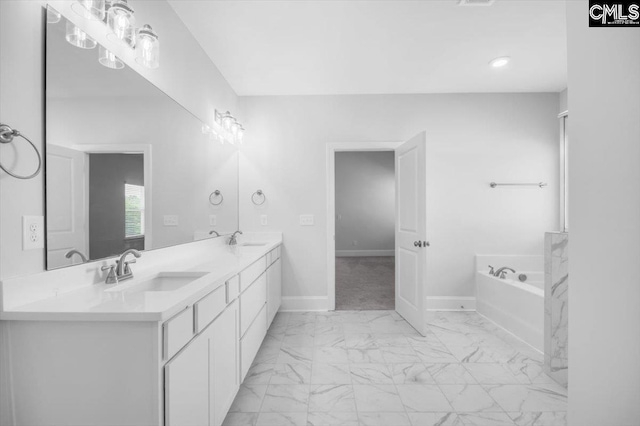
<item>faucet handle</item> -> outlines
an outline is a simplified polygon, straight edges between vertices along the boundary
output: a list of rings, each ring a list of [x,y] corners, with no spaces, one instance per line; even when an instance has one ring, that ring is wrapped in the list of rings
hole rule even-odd
[[[495,271],[494,273],[494,267],[490,265],[488,265],[489,269],[489,274],[494,275]]]
[[[105,283],[108,284],[118,283],[118,278],[116,272],[116,264],[112,264],[114,265],[108,265],[100,267],[102,271],[109,271],[106,278]]]
[[[136,263],[136,259],[134,258],[124,263],[124,273],[125,275],[130,274],[132,273],[131,269],[129,265],[133,263]]]

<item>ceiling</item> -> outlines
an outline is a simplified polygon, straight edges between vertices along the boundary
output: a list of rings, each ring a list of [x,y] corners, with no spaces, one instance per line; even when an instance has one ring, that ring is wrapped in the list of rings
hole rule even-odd
[[[497,0],[490,6],[459,6],[457,0],[385,1],[312,1],[168,0],[172,6],[238,95],[299,95],[511,92],[557,92],[566,88],[566,35],[565,3],[561,0]],[[487,63],[498,56],[511,56],[512,62],[502,69],[491,68]]]

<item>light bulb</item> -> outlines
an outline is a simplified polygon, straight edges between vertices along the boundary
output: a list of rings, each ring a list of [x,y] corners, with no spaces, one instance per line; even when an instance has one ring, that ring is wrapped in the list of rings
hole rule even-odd
[[[135,45],[135,19],[133,9],[128,4],[126,0],[118,0],[113,2],[107,14],[107,24],[111,33],[106,36],[111,40],[120,40],[125,42],[132,47]]]

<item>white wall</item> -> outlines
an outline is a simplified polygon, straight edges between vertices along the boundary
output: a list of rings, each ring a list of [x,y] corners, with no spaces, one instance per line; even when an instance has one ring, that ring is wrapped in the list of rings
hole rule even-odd
[[[357,254],[362,255],[393,255],[395,236],[395,187],[394,154],[391,150],[384,152],[336,152],[335,160],[336,255],[340,256]]]
[[[43,0],[25,1],[1,0],[0,5],[0,49],[3,58],[0,62],[0,110],[2,122],[10,124],[32,138],[42,152],[44,140],[43,90],[44,68],[44,39]],[[212,119],[214,108],[237,111],[237,96],[167,2],[159,1],[139,1],[135,3],[137,17],[144,23],[151,23],[161,37],[161,67],[155,71],[144,70],[144,75],[160,88],[203,120]],[[22,251],[21,219],[22,215],[44,215],[43,174],[29,181],[19,181],[0,172],[0,279],[43,271],[45,257],[44,250]],[[15,171],[23,173],[28,171],[35,165],[35,159],[25,143],[17,147],[13,145],[0,147],[0,161],[9,166],[17,164]],[[106,42],[106,35],[101,25],[94,22],[83,23],[90,34],[100,41]],[[61,9],[69,9],[69,1],[55,3]],[[135,64],[130,55],[124,58],[131,64]],[[74,19],[80,18],[72,12],[68,15]]]
[[[570,211],[569,300],[569,422],[570,426],[637,425],[640,420],[640,112],[640,31],[636,28],[589,28],[587,19],[588,1],[567,1],[568,31],[568,76],[571,144],[569,154]]]
[[[327,293],[326,234],[326,146],[327,142],[403,141],[426,128],[429,142],[442,160],[438,167],[440,188],[433,202],[442,207],[436,221],[441,224],[428,235],[438,267],[434,272],[428,292],[431,296],[474,296],[474,254],[543,254],[543,232],[558,229],[558,94],[397,95],[362,96],[241,97],[240,102],[250,131],[241,152],[241,227],[245,230],[283,230],[285,238],[285,252],[283,261],[284,295],[290,297],[316,297],[313,303],[323,303]],[[532,182],[545,181],[550,185],[542,190],[535,188],[490,189],[488,183],[492,181]],[[259,209],[250,203],[250,194],[258,188],[264,189],[269,201]],[[315,227],[298,226],[298,214],[315,214]],[[260,214],[269,214],[269,227],[260,227]]]
[[[562,113],[568,110],[568,89],[566,89],[559,93],[559,113]]]

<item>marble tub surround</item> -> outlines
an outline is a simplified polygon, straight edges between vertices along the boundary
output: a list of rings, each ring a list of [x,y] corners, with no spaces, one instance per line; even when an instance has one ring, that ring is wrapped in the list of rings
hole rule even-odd
[[[395,311],[337,311],[330,312],[278,313],[225,421],[224,426],[292,425],[321,426],[379,426],[483,425],[487,426],[566,425],[567,391],[543,372],[543,355],[476,312],[435,312],[429,314],[426,337],[419,336]]]
[[[100,270],[101,266],[114,264],[116,257],[4,281],[0,285],[1,303],[0,320],[53,320],[122,321],[163,321],[224,283],[229,278],[282,243],[282,233],[257,233],[242,235],[238,240],[238,245],[230,247],[225,242],[226,238],[216,238],[160,249],[142,252],[142,256],[133,267],[134,279],[123,281],[122,285],[133,286],[161,272],[200,272],[202,276],[180,289],[169,292],[140,292],[112,291],[116,285],[104,283],[106,273]],[[264,242],[264,245],[242,246],[247,242]]]
[[[566,387],[568,383],[568,287],[569,283],[568,270],[568,246],[569,238],[568,233],[545,233],[545,298],[544,305],[545,317],[544,321],[545,333],[544,347],[545,359],[545,372],[559,383]]]

